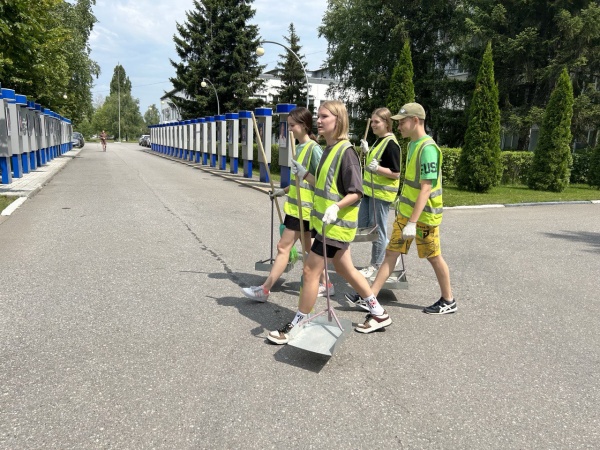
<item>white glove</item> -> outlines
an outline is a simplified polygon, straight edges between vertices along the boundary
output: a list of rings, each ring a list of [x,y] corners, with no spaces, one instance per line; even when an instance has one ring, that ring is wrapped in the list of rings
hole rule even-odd
[[[302,179],[303,179],[307,172],[307,169],[301,164],[295,160],[292,160],[292,164],[291,171],[297,178]]]
[[[403,229],[402,232],[402,237],[405,241],[406,240],[415,238],[416,234],[416,224],[415,222],[411,222],[409,221]]]
[[[362,151],[365,155],[369,153],[369,147],[367,141],[361,138],[360,145]]]
[[[275,197],[281,197],[285,195],[285,190],[280,188],[275,188],[274,190],[269,192],[269,196],[272,201]]]
[[[373,159],[365,169],[369,172],[372,173],[377,173],[377,171],[379,167],[379,162],[375,159]]]
[[[336,205],[338,204],[333,204],[326,209],[322,219],[325,224],[330,224],[337,220],[337,215],[339,211],[340,207]]]

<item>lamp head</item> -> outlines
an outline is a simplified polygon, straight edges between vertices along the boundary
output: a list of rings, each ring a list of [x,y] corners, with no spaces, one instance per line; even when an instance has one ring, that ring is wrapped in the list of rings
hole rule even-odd
[[[255,51],[257,56],[263,56],[265,52],[264,48],[260,47],[257,47],[256,51]]]
[[[64,94],[63,95],[63,99],[65,99],[65,101],[68,97],[66,93]]]
[[[202,80],[201,85],[204,89],[207,85],[208,84],[204,81],[203,82]]]

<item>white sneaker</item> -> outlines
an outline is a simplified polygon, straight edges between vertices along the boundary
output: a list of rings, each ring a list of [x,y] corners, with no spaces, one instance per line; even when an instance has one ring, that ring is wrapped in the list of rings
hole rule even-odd
[[[242,288],[242,293],[247,297],[251,299],[255,300],[259,302],[267,302],[270,292],[265,293],[262,286],[253,286],[248,288]]]
[[[377,270],[378,269],[371,265],[369,265],[369,266],[362,269],[358,272],[366,278],[368,279],[372,277],[373,275]]]
[[[327,295],[327,289],[325,285],[326,284],[319,283],[318,293],[317,297],[326,297]],[[329,287],[328,292],[330,297],[331,296],[335,295],[335,289],[334,285],[330,282]]]

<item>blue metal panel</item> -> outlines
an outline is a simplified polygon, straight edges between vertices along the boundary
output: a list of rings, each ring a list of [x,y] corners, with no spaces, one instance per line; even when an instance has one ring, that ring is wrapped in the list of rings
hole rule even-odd
[[[283,103],[285,104],[277,104],[276,107],[276,113],[278,114],[282,114],[282,113],[286,114],[288,113],[295,108],[296,108],[296,104]]]

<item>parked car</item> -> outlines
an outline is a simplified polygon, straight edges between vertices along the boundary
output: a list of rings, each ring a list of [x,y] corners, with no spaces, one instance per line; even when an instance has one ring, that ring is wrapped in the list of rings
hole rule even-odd
[[[139,145],[142,146],[149,147],[150,145],[150,135],[145,134],[141,136],[139,140]]]
[[[80,148],[81,148],[85,145],[85,141],[83,135],[79,132],[73,132],[72,134],[71,141],[73,145],[73,147]]]

